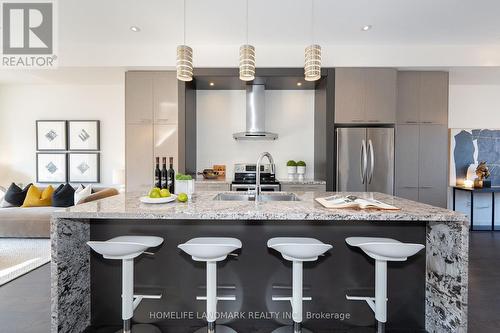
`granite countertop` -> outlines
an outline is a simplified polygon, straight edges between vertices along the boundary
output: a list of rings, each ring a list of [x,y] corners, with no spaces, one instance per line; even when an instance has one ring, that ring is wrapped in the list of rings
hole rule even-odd
[[[469,223],[465,215],[448,210],[427,205],[379,193],[341,193],[347,195],[368,196],[372,195],[376,199],[401,208],[399,211],[383,211],[371,209],[364,210],[352,209],[329,209],[325,208],[315,201],[314,198],[332,195],[334,192],[296,192],[301,201],[285,202],[221,201],[212,200],[219,192],[196,192],[188,203],[173,202],[166,204],[144,204],[139,201],[140,193],[127,193],[57,211],[53,213],[54,218],[96,219],[103,218],[144,219],[159,219],[242,220],[324,220],[333,221],[337,220],[408,221],[447,221],[463,223]]]

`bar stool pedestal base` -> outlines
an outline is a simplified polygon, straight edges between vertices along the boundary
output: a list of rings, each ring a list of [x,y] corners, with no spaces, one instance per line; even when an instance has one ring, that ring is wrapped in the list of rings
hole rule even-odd
[[[131,333],[161,333],[161,330],[157,327],[153,325],[149,324],[135,324],[137,325],[132,325]],[[123,329],[119,329],[121,330],[114,332],[117,333],[124,333],[124,331]]]
[[[301,327],[299,331],[297,331],[297,327],[296,326],[294,331],[294,326],[285,326],[278,328],[271,332],[274,333],[313,333],[313,332],[305,328]]]
[[[216,325],[215,328],[215,332],[211,331],[208,330],[208,326],[200,328],[193,333],[237,333],[235,330],[227,326],[223,325]]]

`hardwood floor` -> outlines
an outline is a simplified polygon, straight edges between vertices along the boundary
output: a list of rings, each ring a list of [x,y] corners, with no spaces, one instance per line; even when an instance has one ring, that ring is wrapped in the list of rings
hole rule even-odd
[[[46,264],[0,287],[0,314],[1,332],[18,333],[45,333],[50,332],[50,264]]]
[[[469,314],[469,333],[495,333],[500,331],[500,279],[500,232],[473,232],[470,237]],[[50,265],[47,264],[5,285],[0,288],[0,314],[1,332],[18,333],[43,333],[50,332]]]

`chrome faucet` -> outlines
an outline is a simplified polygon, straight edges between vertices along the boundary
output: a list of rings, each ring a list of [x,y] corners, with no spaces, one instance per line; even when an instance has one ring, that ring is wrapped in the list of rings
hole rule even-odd
[[[261,189],[261,167],[262,161],[264,157],[267,157],[271,166],[271,173],[275,174],[274,166],[275,168],[274,161],[274,160],[272,156],[269,152],[263,152],[259,157],[257,161],[256,168],[256,175],[255,196],[255,202],[260,201]]]

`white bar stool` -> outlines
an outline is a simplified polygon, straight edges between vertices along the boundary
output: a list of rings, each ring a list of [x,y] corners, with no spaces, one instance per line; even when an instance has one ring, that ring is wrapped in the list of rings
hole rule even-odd
[[[289,237],[278,237],[267,240],[267,246],[281,253],[282,257],[287,260],[292,261],[292,297],[281,297],[273,296],[272,301],[291,301],[292,310],[293,328],[289,327],[282,327],[273,332],[288,332],[293,330],[293,333],[311,332],[302,328],[301,324],[303,320],[303,300],[309,301],[313,299],[309,297],[303,297],[303,261],[316,261],[320,255],[331,249],[332,245],[323,243],[315,238]]]
[[[348,245],[361,248],[366,254],[375,260],[375,297],[355,296],[345,295],[348,300],[366,301],[375,314],[375,317],[378,323],[378,333],[384,332],[387,319],[387,261],[406,261],[408,257],[413,256],[426,246],[419,244],[405,243],[389,238],[363,237],[350,237],[345,239]]]
[[[220,299],[221,301],[236,300],[235,296],[217,297],[217,262],[225,260],[228,255],[235,250],[241,248],[242,244],[240,240],[235,238],[217,237],[202,237],[200,238],[194,238],[185,243],[178,245],[179,248],[191,256],[194,261],[201,261],[206,262],[206,288],[207,292],[206,296],[199,296],[196,300],[206,300],[206,311],[208,328],[202,328],[196,332],[202,332],[215,333],[216,331],[220,333],[237,333],[234,330],[226,326],[215,324],[217,316],[217,303]]]
[[[160,237],[150,236],[120,236],[104,241],[88,241],[87,245],[107,259],[122,260],[122,311],[123,329],[117,332],[131,333],[131,321],[134,311],[143,299],[160,299],[162,295],[134,295],[134,259],[146,251],[146,249],[159,246],[163,243],[164,239]],[[140,324],[133,327],[134,332],[153,331],[159,332],[159,330],[151,325],[144,325]]]

